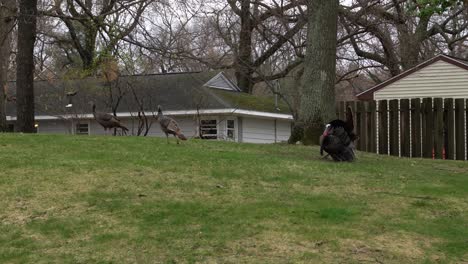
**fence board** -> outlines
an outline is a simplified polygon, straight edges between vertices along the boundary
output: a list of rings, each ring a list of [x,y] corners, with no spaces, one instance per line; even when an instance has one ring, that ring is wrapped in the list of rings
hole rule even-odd
[[[399,126],[398,119],[399,113],[398,104],[398,100],[391,100],[389,101],[390,111],[390,154],[393,155],[398,156],[399,154],[399,141],[398,136],[399,138],[398,124]]]
[[[357,120],[357,125],[359,132],[360,139],[359,139],[358,143],[359,147],[358,149],[362,151],[367,151],[366,147],[368,139],[367,130],[367,125],[366,121],[367,113],[367,102],[359,102],[357,105],[357,113],[358,111]]]
[[[443,105],[443,99],[441,98],[434,98],[434,151],[434,155],[436,159],[443,159],[444,157],[444,131],[443,112],[444,114]]]
[[[354,131],[359,137],[359,128],[357,125],[357,104],[360,102],[354,101],[348,101],[346,102],[345,103],[345,110],[343,120],[346,120],[346,111],[348,107],[350,107],[353,114],[353,119]],[[356,149],[360,150],[359,147],[359,142],[355,142],[356,146],[355,145]]]
[[[346,111],[346,103],[343,101],[342,101],[338,103],[337,108],[337,115],[338,119],[345,120],[346,118],[345,119],[346,113],[345,115]]]
[[[389,137],[388,128],[388,117],[387,113],[388,109],[388,105],[387,101],[379,101],[379,110],[378,108],[379,114],[379,153],[382,154],[389,154],[388,145],[388,135]]]
[[[465,151],[465,160],[467,160],[468,158],[468,99],[466,99],[465,102],[465,135],[465,143],[464,147]]]
[[[401,135],[400,133],[401,139],[401,156],[408,157],[410,157],[410,107],[410,103],[409,99],[404,99],[400,100],[400,119]]]
[[[456,132],[455,134],[456,142],[456,159],[459,160],[464,160],[465,158],[465,127],[464,103],[464,99],[455,99],[455,116],[456,124],[455,128]]]
[[[361,151],[376,152],[380,154],[399,155],[406,157],[423,157],[428,158],[465,160],[468,140],[468,128],[465,124],[465,118],[468,114],[467,99],[437,98],[416,98],[411,99],[390,100],[378,101],[378,107],[376,101],[366,102],[338,102],[336,109],[337,118],[346,119],[346,110],[349,106],[354,114],[354,125],[356,134],[361,138],[356,143],[356,148]]]
[[[412,138],[412,157],[422,157],[421,144],[421,135],[422,137],[421,130],[421,101],[418,97],[417,99],[412,99],[411,102],[411,112]]]
[[[423,100],[423,104],[422,108],[423,110],[422,114],[423,124],[423,131],[422,129],[423,137],[423,157],[428,158],[433,158],[432,153],[434,144],[433,135],[433,115],[432,102],[432,98],[424,98]]]
[[[374,101],[370,101],[372,102],[369,102],[366,114],[367,116],[367,131],[368,138],[367,151],[376,153],[376,102]]]
[[[445,126],[444,130],[445,132],[444,136],[446,159],[455,159],[455,122],[454,103],[454,99],[452,98],[447,98],[449,99],[445,99],[444,106],[445,109],[444,114],[444,122]]]

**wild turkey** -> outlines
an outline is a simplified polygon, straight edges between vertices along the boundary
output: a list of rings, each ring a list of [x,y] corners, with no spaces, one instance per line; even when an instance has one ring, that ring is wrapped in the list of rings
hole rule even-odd
[[[128,130],[128,128],[121,124],[121,122],[118,118],[113,115],[106,113],[100,112],[96,112],[96,105],[92,102],[92,107],[93,115],[95,119],[104,129],[107,135],[107,130],[109,129],[116,128],[120,128],[125,135]]]
[[[348,107],[346,115],[346,122],[338,119],[334,120],[327,124],[324,132],[320,139],[321,144],[320,153],[323,156],[323,151],[327,152],[329,156],[333,158],[334,161],[352,161],[355,159],[354,142],[358,137],[354,133],[353,117],[352,113],[351,108]]]
[[[171,134],[177,139],[177,144],[179,144],[179,139],[183,140],[187,140],[187,139],[183,134],[176,121],[173,119],[169,117],[163,115],[162,110],[160,106],[158,106],[158,109],[157,120],[159,123],[163,132],[165,133],[167,139],[167,143],[169,143],[168,135]]]

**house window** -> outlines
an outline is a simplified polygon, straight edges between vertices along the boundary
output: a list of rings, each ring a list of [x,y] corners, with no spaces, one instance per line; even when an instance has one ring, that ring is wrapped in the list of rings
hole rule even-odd
[[[217,139],[218,135],[217,125],[217,120],[213,119],[209,120],[201,120],[200,125],[200,130],[201,138],[204,139]]]
[[[78,123],[76,126],[76,134],[79,135],[88,135],[89,133],[89,124]]]
[[[230,140],[235,140],[235,121],[233,120],[227,120],[227,139]]]

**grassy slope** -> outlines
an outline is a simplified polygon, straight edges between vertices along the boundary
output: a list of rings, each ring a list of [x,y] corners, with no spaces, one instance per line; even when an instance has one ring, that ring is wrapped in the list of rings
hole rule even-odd
[[[189,141],[181,145],[167,145],[164,139],[128,137],[79,137],[32,135],[0,135],[0,263],[18,262],[41,263],[160,263],[236,263],[243,262],[256,263],[341,262],[428,263],[468,261],[468,162],[462,162],[401,159],[365,154],[355,163],[336,163],[319,160],[317,148],[279,145],[256,145],[215,142]]]

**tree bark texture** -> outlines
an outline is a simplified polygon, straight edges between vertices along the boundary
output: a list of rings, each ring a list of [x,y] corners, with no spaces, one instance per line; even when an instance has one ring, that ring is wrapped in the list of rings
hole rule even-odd
[[[235,73],[238,85],[244,92],[251,93],[253,88],[252,73],[253,75],[252,54],[252,42],[253,22],[251,17],[250,8],[250,0],[242,0],[241,3],[240,17],[241,21],[240,37],[239,42],[238,54],[236,58]]]
[[[15,0],[0,0],[0,132],[5,132],[9,129],[6,120],[6,87],[8,79],[9,58],[11,51],[11,32],[14,26],[14,18],[16,11],[16,4]]]
[[[302,142],[307,145],[319,143],[319,138],[323,129],[324,124],[335,118],[335,96],[334,89],[335,85],[336,57],[337,20],[339,0],[309,0],[308,11],[308,19],[307,48],[304,66],[304,72],[301,85],[301,103],[299,111],[299,121],[303,123],[304,134]]]
[[[20,132],[31,133],[35,132],[34,125],[34,64],[33,53],[36,36],[37,4],[37,0],[19,0],[18,31],[18,50],[16,59],[17,67],[17,72],[16,76],[17,82],[17,114],[16,131]]]

